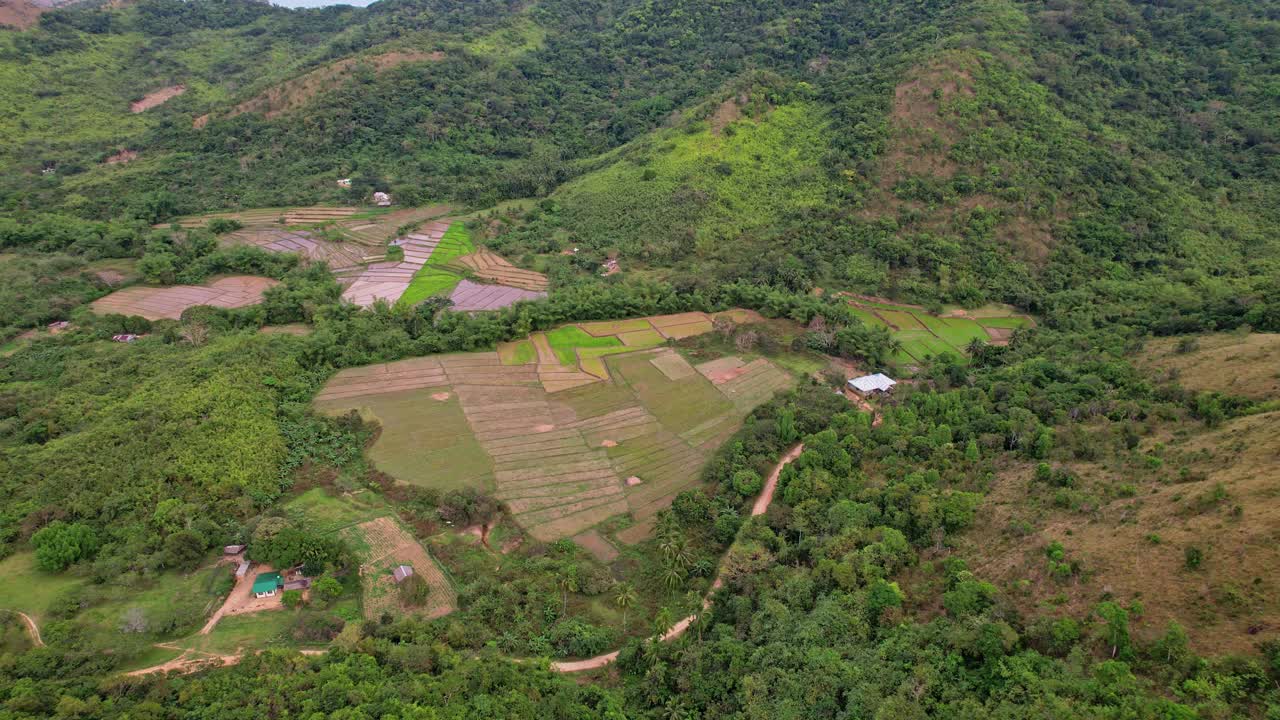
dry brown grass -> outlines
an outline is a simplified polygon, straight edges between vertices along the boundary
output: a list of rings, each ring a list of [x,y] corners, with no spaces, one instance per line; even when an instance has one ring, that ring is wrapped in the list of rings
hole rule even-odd
[[[7,26],[23,30],[30,28],[37,23],[40,15],[47,9],[26,0],[0,0],[0,26]]]
[[[132,102],[129,110],[133,113],[140,113],[158,106],[179,95],[183,94],[187,89],[184,85],[179,84],[158,89],[147,94],[139,100]]]
[[[1198,349],[1188,352],[1179,352],[1177,348],[1182,338],[1160,338],[1149,341],[1136,361],[1139,366],[1151,371],[1160,379],[1177,382],[1187,389],[1199,391],[1219,391],[1258,400],[1280,398],[1280,333],[1255,333],[1246,335],[1224,333],[1195,337]]]
[[[1137,600],[1145,609],[1132,628],[1138,636],[1149,639],[1162,633],[1171,620],[1186,628],[1193,647],[1203,654],[1251,653],[1260,641],[1280,635],[1280,579],[1274,572],[1280,564],[1280,489],[1276,483],[1276,469],[1280,464],[1280,411],[1232,420],[1217,430],[1158,432],[1139,447],[1140,452],[1155,453],[1156,439],[1165,442],[1163,470],[1148,471],[1110,462],[1070,464],[1084,486],[1104,498],[1104,488],[1132,484],[1133,496],[1101,501],[1097,507],[1075,512],[1051,507],[1047,500],[1053,491],[1032,484],[1033,465],[1025,462],[1003,468],[980,513],[986,520],[960,540],[960,552],[978,574],[1000,584],[1025,614],[1082,617],[1098,602],[1109,597],[1125,605]],[[1043,548],[1053,540],[1063,543],[1068,559],[1081,562],[1083,574],[1063,581],[1051,577]],[[1206,556],[1200,569],[1186,568],[1186,548],[1199,547]],[[1185,464],[1190,473],[1183,478],[1175,469]],[[1012,529],[1020,522],[1027,523],[1020,532]]]

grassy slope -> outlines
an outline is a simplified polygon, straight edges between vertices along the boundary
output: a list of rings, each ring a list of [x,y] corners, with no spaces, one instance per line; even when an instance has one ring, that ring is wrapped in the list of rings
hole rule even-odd
[[[1083,433],[1078,444],[1096,450],[1097,458],[1081,458],[1060,450],[1050,465],[1069,469],[1077,478],[1074,487],[1057,489],[1031,481],[1035,464],[1022,461],[1002,468],[980,514],[989,519],[964,536],[959,549],[979,574],[999,584],[1024,613],[1080,617],[1104,595],[1124,605],[1137,601],[1144,607],[1132,630],[1146,639],[1162,633],[1170,620],[1183,625],[1197,651],[1213,654],[1253,652],[1258,638],[1250,628],[1280,625],[1280,582],[1273,571],[1280,559],[1275,532],[1280,523],[1280,503],[1275,490],[1275,459],[1280,453],[1280,438],[1275,432],[1280,412],[1272,411],[1230,420],[1212,429],[1193,419],[1159,420],[1151,418],[1135,425],[1144,436],[1132,453],[1116,448],[1113,426],[1097,420],[1061,430],[1059,445],[1070,434]],[[1280,401],[1277,373],[1280,345],[1275,334],[1205,336],[1202,349],[1177,354],[1170,339],[1153,342],[1135,359],[1155,378],[1167,378],[1170,367],[1185,370],[1178,378],[1189,388],[1232,392],[1262,400]],[[1044,547],[1055,540],[1063,544],[1068,562],[1079,562],[1080,572],[1064,580],[1050,575]],[[1186,566],[1186,550],[1195,547],[1205,558],[1199,569]]]
[[[827,144],[826,126],[820,105],[800,103],[776,108],[760,120],[742,119],[729,130],[717,136],[706,125],[659,131],[611,155],[612,163],[562,186],[553,197],[566,208],[566,224],[575,234],[575,243],[596,248],[617,247],[633,257],[656,251],[677,257],[693,250],[690,233],[700,250],[712,251],[716,244],[774,224],[785,209],[799,211],[822,203],[827,191],[826,179],[816,167]]]

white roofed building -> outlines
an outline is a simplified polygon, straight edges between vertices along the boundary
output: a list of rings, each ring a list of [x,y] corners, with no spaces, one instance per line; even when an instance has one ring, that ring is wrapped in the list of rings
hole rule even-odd
[[[898,383],[880,372],[875,374],[863,376],[849,380],[848,383],[850,387],[861,395],[865,396],[876,393],[887,393]]]

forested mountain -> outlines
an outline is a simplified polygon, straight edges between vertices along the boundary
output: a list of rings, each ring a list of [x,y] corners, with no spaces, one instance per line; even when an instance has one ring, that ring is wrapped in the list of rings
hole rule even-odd
[[[44,633],[35,643],[17,623],[0,634],[0,717],[281,717],[1280,718],[1280,600],[1276,425],[1280,412],[1280,12],[1277,0],[380,0],[369,6],[292,10],[247,0],[141,0],[47,9],[29,29],[0,29],[0,290],[0,561],[22,591],[0,592],[0,610],[23,610]],[[476,558],[457,548],[462,525],[521,532],[484,493],[405,487],[369,459],[382,418],[317,415],[312,400],[337,370],[428,355],[485,350],[572,322],[732,309],[759,311],[761,323],[668,343],[689,357],[755,352],[797,376],[795,388],[754,409],[633,552],[604,563],[566,539]],[[490,313],[450,313],[447,299],[356,308],[326,265],[229,243],[239,221],[175,222],[203,212],[363,204],[388,191],[398,206],[442,206],[481,246],[549,277],[550,297]],[[454,615],[361,618],[360,542],[332,540],[340,505],[396,517],[440,557],[459,598]],[[260,546],[255,562],[321,568],[334,596],[283,612],[267,638],[246,626],[187,647],[225,591],[207,565],[223,544]],[[93,314],[87,304],[124,285],[174,286],[240,273],[279,280],[252,308],[191,307],[176,320]],[[940,327],[995,305],[1034,317],[1034,325],[906,364],[901,339],[868,322],[868,310],[912,307]],[[833,368],[855,367],[907,380],[875,407],[875,422],[825,385]],[[239,664],[189,675],[120,675],[173,659],[232,657]],[[555,672],[542,658],[584,657],[618,648],[617,663],[580,677]],[[801,441],[805,450],[781,472],[769,511],[751,516],[752,501],[778,457]],[[697,620],[669,643],[657,638],[687,612]],[[332,221],[307,230],[342,244]]]

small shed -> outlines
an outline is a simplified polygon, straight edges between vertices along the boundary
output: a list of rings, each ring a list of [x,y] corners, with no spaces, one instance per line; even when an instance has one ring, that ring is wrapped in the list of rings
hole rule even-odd
[[[382,192],[374,192],[373,198],[376,205],[382,207],[390,206],[392,203],[392,198],[388,193]]]
[[[251,567],[251,563],[246,560],[239,563],[235,572],[235,576],[237,580],[246,577],[248,572]]]
[[[870,395],[890,392],[893,387],[898,383],[882,373],[863,376],[849,380],[848,384],[854,391],[865,397]]]
[[[136,341],[139,336],[135,334],[117,334],[112,336],[112,342],[129,343]]]
[[[270,597],[276,595],[277,591],[282,588],[283,582],[280,574],[276,572],[259,574],[254,580],[252,587],[252,592],[256,598],[261,598]]]
[[[337,180],[337,185],[342,188],[350,188],[352,184],[351,178],[343,178]]]
[[[246,546],[242,544],[224,545],[224,555],[237,555],[241,553],[245,550]]]
[[[406,565],[398,565],[393,571],[393,578],[396,583],[402,582],[406,579],[414,574],[413,567]]]
[[[52,333],[56,333],[67,329],[70,325],[69,321],[64,320],[62,321],[56,321],[48,324],[47,328]]]
[[[311,578],[302,576],[299,576],[284,582],[283,587],[284,590],[305,590],[310,588],[312,583]]]

